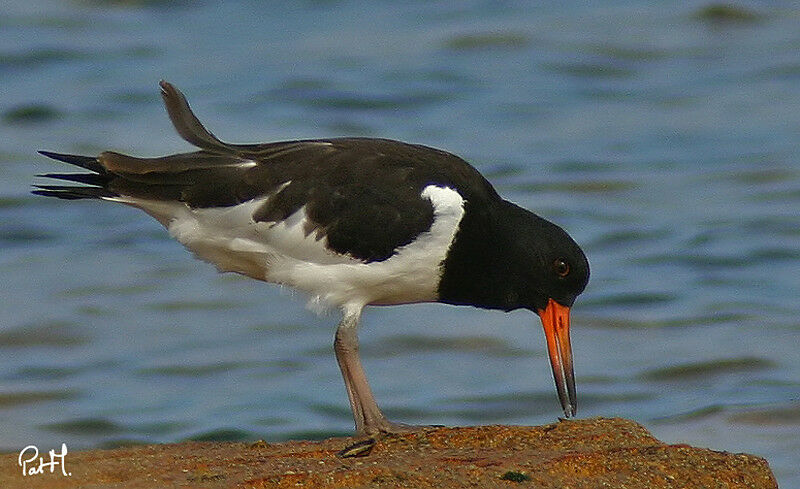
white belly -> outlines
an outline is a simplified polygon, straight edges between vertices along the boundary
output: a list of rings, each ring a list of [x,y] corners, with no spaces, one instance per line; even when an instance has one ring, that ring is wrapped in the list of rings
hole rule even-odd
[[[252,215],[266,201],[267,197],[224,208],[192,209],[182,203],[135,200],[123,197],[113,199],[141,208],[161,222],[173,237],[200,258],[213,264],[221,271],[240,273],[256,279],[287,285],[309,293],[312,297],[311,303],[320,305],[369,304],[382,305],[433,301],[438,298],[437,290],[441,274],[441,267],[464,212],[462,198],[454,189],[431,186],[425,188],[421,195],[433,202],[434,216],[432,227],[384,261],[367,262],[328,250],[326,237],[317,240],[316,233],[306,235],[303,224],[307,218],[304,207],[281,223],[254,222]]]

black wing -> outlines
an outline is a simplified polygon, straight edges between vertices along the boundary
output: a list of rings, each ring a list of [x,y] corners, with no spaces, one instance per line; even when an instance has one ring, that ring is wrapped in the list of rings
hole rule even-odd
[[[82,183],[90,186],[39,186],[38,194],[70,199],[124,196],[142,199],[177,200],[195,208],[231,206],[264,196],[272,196],[252,217],[258,222],[280,222],[304,207],[312,224],[306,231],[319,237],[326,236],[330,249],[367,261],[384,260],[430,227],[434,217],[431,203],[420,195],[425,186],[432,184],[454,188],[473,204],[499,198],[489,183],[471,166],[455,155],[432,148],[383,139],[355,138],[292,141],[261,144],[230,144],[222,142],[204,127],[192,112],[183,94],[169,83],[161,81],[162,95],[171,120],[180,136],[202,150],[156,158],[137,158],[113,152],[104,152],[96,158],[41,152],[46,156],[80,166],[94,172],[87,174],[47,174],[41,176]]]

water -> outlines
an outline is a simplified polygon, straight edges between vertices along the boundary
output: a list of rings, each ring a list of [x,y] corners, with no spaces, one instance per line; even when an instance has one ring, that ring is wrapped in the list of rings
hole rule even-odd
[[[172,131],[161,105],[156,82],[163,77],[183,89],[201,117],[219,137],[238,142],[349,135],[390,137],[444,148],[464,156],[492,180],[503,195],[564,226],[585,248],[592,266],[592,282],[574,307],[573,332],[580,416],[624,416],[641,422],[663,440],[766,456],[783,487],[800,487],[800,150],[800,10],[794,2],[745,3],[745,12],[719,13],[702,2],[615,1],[591,8],[581,3],[407,2],[164,2],[7,0],[0,11],[0,366],[0,450],[17,451],[29,443],[52,447],[63,441],[72,449],[191,439],[311,438],[350,433],[352,421],[331,346],[336,314],[317,316],[304,308],[304,298],[280,288],[217,272],[192,258],[145,214],[120,206],[46,199],[28,194],[34,174],[65,169],[35,154],[37,148],[87,154],[110,148],[143,156],[189,149]],[[560,415],[537,317],[437,305],[369,309],[361,335],[365,366],[386,413],[402,421],[456,425],[500,423],[542,424]]]

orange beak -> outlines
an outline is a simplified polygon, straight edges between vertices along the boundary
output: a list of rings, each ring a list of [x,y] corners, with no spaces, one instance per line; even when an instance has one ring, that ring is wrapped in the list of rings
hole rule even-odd
[[[568,419],[576,413],[576,394],[569,331],[570,320],[569,316],[570,308],[559,304],[550,298],[545,309],[537,311],[541,319],[546,337],[549,357],[558,394],[565,415]]]

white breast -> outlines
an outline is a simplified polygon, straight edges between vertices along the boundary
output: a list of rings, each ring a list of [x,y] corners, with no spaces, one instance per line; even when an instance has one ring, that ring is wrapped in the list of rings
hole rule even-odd
[[[421,195],[431,201],[434,211],[434,219],[430,230],[422,233],[412,242],[398,249],[395,254],[386,260],[368,263],[353,259],[345,263],[327,264],[300,261],[290,256],[284,256],[274,262],[268,273],[269,280],[290,285],[311,294],[314,302],[336,305],[351,304],[368,304],[383,305],[435,301],[438,297],[438,286],[441,275],[441,267],[464,212],[464,200],[454,189],[431,186],[425,188]]]

